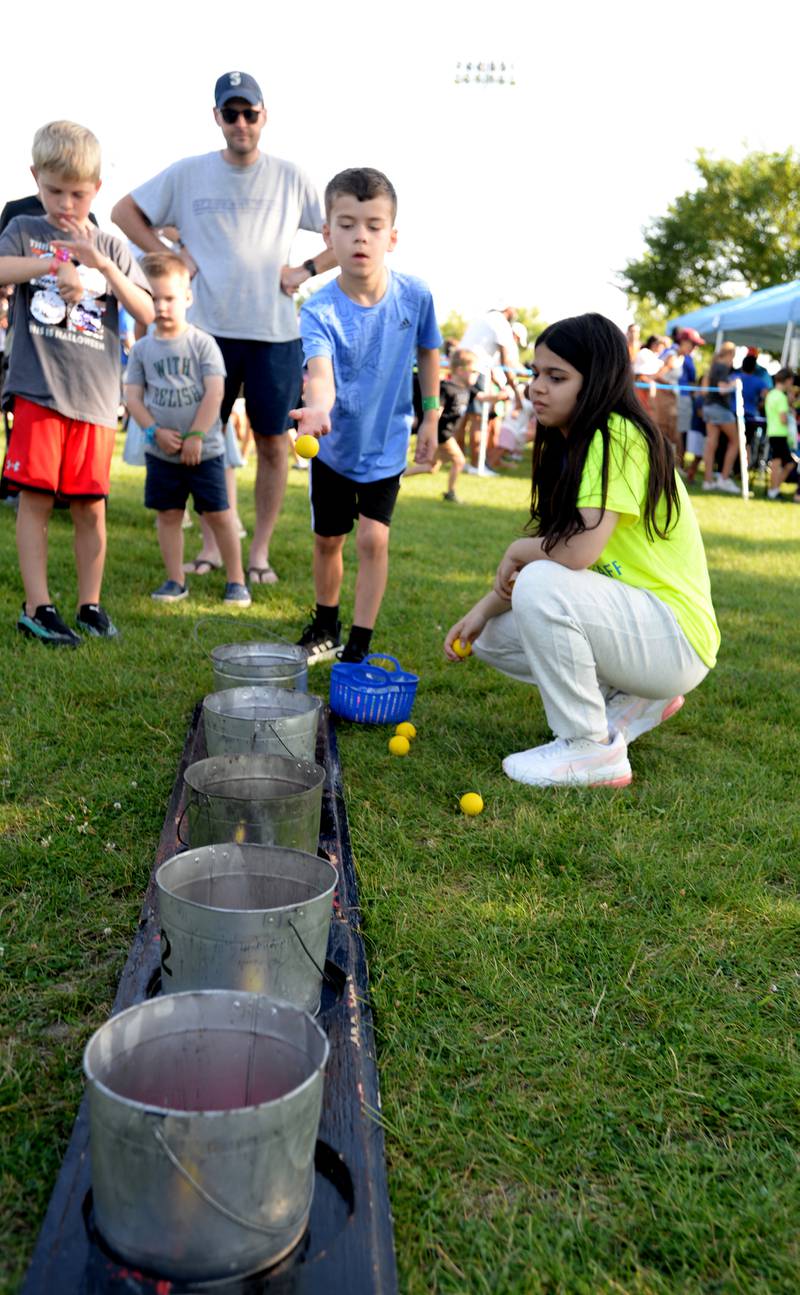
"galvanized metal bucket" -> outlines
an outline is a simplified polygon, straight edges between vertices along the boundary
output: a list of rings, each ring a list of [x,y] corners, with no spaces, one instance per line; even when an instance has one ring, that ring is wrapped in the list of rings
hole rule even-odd
[[[307,1224],[314,1184],[314,1154],[329,1045],[323,1032],[307,1013],[257,994],[219,990],[170,995],[141,1003],[108,1020],[90,1039],[82,1059],[89,1089],[93,1201],[97,1227],[107,1242],[124,1259],[174,1281],[203,1282],[246,1274],[279,1260],[295,1246]]]
[[[266,846],[223,844],[187,851],[165,861],[156,872],[162,931],[162,990],[167,993],[210,988],[238,989],[263,993],[315,1014],[319,1008],[337,870],[328,860],[299,851]]]
[[[189,824],[189,843],[193,847],[230,842],[281,846],[316,854],[319,838],[324,769],[316,763],[270,755],[227,755],[213,757],[193,763],[184,772],[188,800],[185,813]]]
[[[322,704],[321,698],[291,689],[269,687],[243,687],[227,689],[207,695],[203,703],[203,720],[208,756],[251,753],[287,756],[313,761],[315,757],[318,725]]]
[[[277,640],[272,642],[252,643],[233,643],[215,647],[211,652],[214,686],[214,691],[249,686],[267,686],[307,692],[307,657],[305,651],[296,645]]]

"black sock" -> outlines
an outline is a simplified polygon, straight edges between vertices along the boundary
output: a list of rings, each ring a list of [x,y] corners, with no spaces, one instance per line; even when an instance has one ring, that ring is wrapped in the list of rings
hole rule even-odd
[[[347,643],[347,648],[351,648],[356,652],[365,655],[369,652],[373,629],[360,626],[354,624],[351,628]]]
[[[314,619],[316,627],[325,634],[329,634],[334,638],[339,627],[339,605],[331,606],[324,605],[317,603]]]

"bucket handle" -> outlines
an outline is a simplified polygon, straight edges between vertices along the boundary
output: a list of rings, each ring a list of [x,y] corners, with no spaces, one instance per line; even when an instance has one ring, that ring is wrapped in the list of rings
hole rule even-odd
[[[209,1206],[222,1215],[239,1226],[262,1233],[273,1235],[295,1228],[303,1222],[310,1208],[313,1194],[314,1174],[311,1175],[311,1186],[304,1204],[296,1217],[279,1226],[266,1224],[243,1218],[210,1195],[185,1167],[171,1149],[158,1126],[153,1125],[153,1136],[174,1168]]]
[[[251,741],[251,751],[255,753],[257,739],[260,733],[269,730],[282,746],[290,759],[297,760],[298,758],[281,736],[274,725],[268,721],[255,720],[253,733]],[[263,723],[264,727],[258,727]]]
[[[238,627],[251,628],[259,631],[262,636],[265,632],[269,632],[269,625],[264,622],[255,622],[248,620],[244,620],[236,616],[223,614],[215,616],[208,616],[200,618],[194,625],[192,633],[195,641],[199,648],[205,653],[207,649],[204,645],[200,633],[201,627],[211,624],[232,623]],[[271,640],[293,646],[289,641],[275,634]]]
[[[192,802],[188,799],[177,821],[176,830],[176,838],[179,844],[186,848],[190,848],[190,843],[184,840],[181,833],[185,817]],[[209,799],[206,793],[202,792],[195,792],[196,798],[195,803],[197,807],[202,806],[206,811],[207,816],[209,809]]]
[[[290,919],[287,924],[293,932],[307,957],[324,982],[335,991],[338,989],[337,983],[324,969],[320,967],[315,959],[307,947],[295,925]]]

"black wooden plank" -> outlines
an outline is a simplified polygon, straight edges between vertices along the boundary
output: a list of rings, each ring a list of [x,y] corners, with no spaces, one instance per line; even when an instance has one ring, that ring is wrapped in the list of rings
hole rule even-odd
[[[221,1295],[326,1295],[346,1282],[349,1295],[395,1295],[397,1288],[391,1215],[388,1196],[373,1025],[368,1000],[368,970],[360,933],[357,882],[351,848],[335,734],[327,709],[321,722],[317,757],[326,770],[319,848],[338,866],[339,878],[327,955],[330,981],[324,986],[320,1020],[331,1044],[316,1159],[315,1192],[308,1232],[293,1253],[269,1272],[213,1287]],[[190,1288],[132,1271],[107,1252],[92,1228],[88,1104],[84,1097],[23,1286],[23,1295],[146,1295],[167,1289],[174,1295]],[[160,971],[160,948],[155,869],[179,849],[178,829],[184,805],[183,773],[187,765],[206,755],[199,704],[194,712],[172,792],[136,932],[114,1002],[114,1013],[141,1001],[157,989]]]

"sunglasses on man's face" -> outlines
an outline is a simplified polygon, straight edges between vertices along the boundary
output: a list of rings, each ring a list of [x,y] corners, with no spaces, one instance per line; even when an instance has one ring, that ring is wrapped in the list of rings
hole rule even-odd
[[[260,110],[255,108],[238,109],[229,107],[224,107],[220,109],[221,117],[226,124],[235,124],[241,115],[244,119],[247,124],[254,124],[259,120],[260,114]]]

